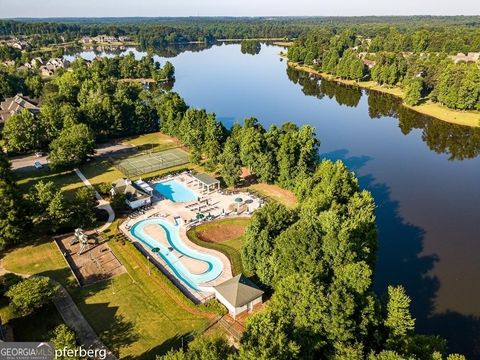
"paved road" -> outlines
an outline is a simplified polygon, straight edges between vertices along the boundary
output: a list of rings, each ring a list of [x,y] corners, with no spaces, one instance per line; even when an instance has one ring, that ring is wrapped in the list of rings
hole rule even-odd
[[[95,153],[95,158],[117,157],[126,155],[137,151],[135,147],[131,145],[120,143],[105,143],[107,144],[102,144],[97,147]],[[34,154],[26,155],[13,157],[9,158],[12,164],[12,170],[34,170],[34,164],[37,160],[43,165],[47,164],[47,156],[36,157]]]

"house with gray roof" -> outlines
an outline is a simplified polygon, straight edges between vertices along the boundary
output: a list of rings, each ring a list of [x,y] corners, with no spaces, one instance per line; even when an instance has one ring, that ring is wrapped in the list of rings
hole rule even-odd
[[[213,287],[216,299],[227,307],[231,316],[234,318],[238,315],[246,311],[251,311],[255,305],[262,303],[263,299],[262,299],[264,292],[256,285],[242,274],[240,274],[218,285]]]
[[[2,124],[11,116],[20,112],[25,109],[29,111],[32,115],[32,116],[39,113],[40,109],[38,106],[38,102],[28,97],[18,93],[15,97],[7,98],[4,101],[0,103],[0,124]]]
[[[112,188],[110,192],[112,196],[119,194],[124,194],[126,197],[125,203],[132,209],[135,209],[143,206],[151,204],[152,193],[149,193],[149,188],[146,187],[141,183],[132,182],[130,179],[123,178],[119,179],[112,183]]]

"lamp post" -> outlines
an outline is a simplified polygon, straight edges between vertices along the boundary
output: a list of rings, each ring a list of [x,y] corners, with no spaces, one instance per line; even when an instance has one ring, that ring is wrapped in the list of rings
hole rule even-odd
[[[148,265],[147,263],[148,267],[148,275],[151,276],[150,263],[150,258],[147,254],[147,259]]]

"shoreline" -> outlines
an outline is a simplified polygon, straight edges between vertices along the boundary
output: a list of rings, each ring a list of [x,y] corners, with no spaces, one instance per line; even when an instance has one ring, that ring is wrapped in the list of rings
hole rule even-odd
[[[453,110],[439,104],[435,103],[429,101],[420,105],[412,106],[402,103],[403,106],[418,113],[432,117],[439,120],[453,124],[472,127],[480,127],[480,112],[470,111],[465,111]],[[389,94],[403,100],[405,96],[402,90],[398,87],[384,87],[373,81],[362,82],[358,82],[354,80],[347,80],[341,79],[333,75],[324,73],[316,70],[308,66],[299,64],[288,60],[287,62],[288,66],[294,69],[309,73],[320,77],[327,80],[336,82],[345,85],[357,87]],[[279,55],[286,58],[284,54]]]

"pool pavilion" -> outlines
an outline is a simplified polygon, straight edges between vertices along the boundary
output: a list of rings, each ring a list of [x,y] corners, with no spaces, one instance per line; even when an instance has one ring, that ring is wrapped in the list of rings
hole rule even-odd
[[[192,175],[193,180],[196,186],[203,191],[206,191],[206,193],[210,193],[215,190],[219,190],[220,188],[220,181],[217,179],[207,174],[203,173],[200,173]]]

